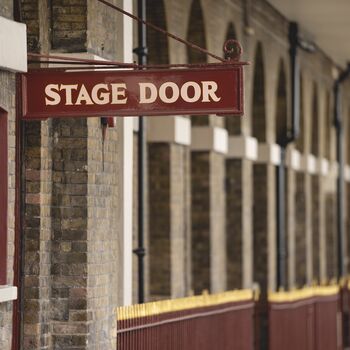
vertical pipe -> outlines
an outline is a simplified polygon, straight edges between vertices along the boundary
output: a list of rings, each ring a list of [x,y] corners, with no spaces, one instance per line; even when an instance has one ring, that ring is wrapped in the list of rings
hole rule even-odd
[[[135,251],[138,258],[138,299],[139,303],[143,303],[145,301],[144,284],[144,258],[145,254],[144,239],[144,226],[145,222],[144,217],[145,191],[145,175],[146,149],[145,126],[144,117],[140,116],[139,119],[138,148],[138,247]],[[139,22],[138,29],[138,47],[135,51],[138,55],[138,62],[141,66],[147,64],[147,53],[146,26]],[[138,0],[138,17],[145,21],[146,19],[146,0]]]

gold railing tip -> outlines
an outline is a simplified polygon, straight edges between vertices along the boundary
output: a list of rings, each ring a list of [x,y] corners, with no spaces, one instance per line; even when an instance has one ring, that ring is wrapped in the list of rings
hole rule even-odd
[[[328,282],[328,279],[327,278],[323,278],[321,281],[321,286],[327,286]]]
[[[330,285],[332,285],[333,286],[338,284],[337,279],[338,278],[332,278],[330,281]]]
[[[202,294],[200,295],[170,300],[155,301],[144,304],[140,304],[117,308],[117,319],[130,319],[156,315],[164,313],[209,306],[217,305],[221,304],[246,300],[254,300],[255,295],[253,290],[249,289],[244,290],[236,290],[213,294],[209,294],[208,290],[204,290]]]

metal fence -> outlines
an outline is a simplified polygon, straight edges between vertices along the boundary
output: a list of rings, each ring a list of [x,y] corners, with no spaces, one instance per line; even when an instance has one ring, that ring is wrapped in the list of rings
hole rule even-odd
[[[269,296],[269,350],[281,350],[332,350],[343,349],[342,344],[342,321],[341,298],[339,286],[331,286],[327,287],[318,287],[306,288],[298,291],[274,293]]]
[[[350,285],[343,283],[342,286],[312,287],[299,290],[286,292],[270,293],[266,302],[266,312],[258,312],[261,306],[253,292],[249,290],[235,291],[211,295],[205,294],[193,297],[155,302],[118,308],[118,323],[117,350],[124,350],[263,350],[334,350],[347,349],[349,341],[349,333]],[[261,322],[265,322],[268,335],[266,339],[261,334]]]
[[[253,350],[254,344],[254,296],[252,291],[247,290],[210,295],[206,294],[188,298],[156,302],[119,308],[118,313],[118,325],[117,350],[211,350],[215,349],[226,350]]]

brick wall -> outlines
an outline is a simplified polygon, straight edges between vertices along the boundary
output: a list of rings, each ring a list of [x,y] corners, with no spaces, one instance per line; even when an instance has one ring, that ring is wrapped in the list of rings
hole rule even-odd
[[[170,244],[171,240],[170,191],[170,171],[171,169],[170,148],[169,144],[152,143],[148,145],[149,157],[149,179],[150,193],[149,197],[150,233],[150,248],[149,253],[151,257],[150,262],[150,291],[152,295],[167,296],[171,296],[171,248]]]
[[[23,316],[23,348],[34,347],[42,349],[48,348],[50,344],[49,331],[49,320],[50,276],[51,268],[50,264],[51,248],[50,240],[51,236],[51,210],[50,206],[51,188],[51,162],[48,152],[50,146],[48,138],[50,123],[32,122],[25,124],[25,148],[24,153],[25,175],[25,213],[23,225],[24,235],[23,247],[24,251],[24,277],[23,281],[24,299],[23,305],[25,312]]]
[[[304,173],[297,173],[296,176],[295,209],[296,207],[296,231],[295,236],[296,248],[296,258],[295,262],[296,270],[296,285],[300,287],[306,285],[306,243],[305,220],[306,211],[305,194],[305,190]]]
[[[242,198],[243,194],[242,173],[242,160],[226,159],[226,239],[227,263],[227,285],[228,289],[238,289],[242,287],[243,275],[243,260],[242,223],[243,225],[242,215],[244,215],[242,201],[238,201],[237,198]]]
[[[191,280],[191,224],[190,195],[191,191],[190,186],[190,152],[188,147],[183,145],[171,144],[170,155],[172,162],[170,171],[171,201],[170,199],[171,213],[171,247],[172,251],[171,256],[171,263],[172,271],[171,275],[172,295],[173,298],[186,296],[190,294],[192,289]]]
[[[312,248],[313,264],[313,279],[316,281],[320,281],[320,232],[319,227],[320,211],[319,213],[320,207],[320,185],[319,183],[320,179],[315,176],[311,178],[312,190],[312,244],[313,250]]]
[[[87,129],[87,121],[82,119],[66,121],[53,120],[53,141],[54,145],[52,156],[53,161],[52,208],[52,229],[51,284],[51,305],[52,343],[54,348],[69,348],[69,346],[83,346],[87,339],[87,330],[83,324],[90,319],[86,309],[87,277],[87,157],[86,143]]]
[[[86,51],[87,45],[87,0],[72,0],[68,1],[52,0],[51,3],[52,20],[51,29],[51,48],[54,50],[58,50],[61,52],[75,52]]]
[[[207,152],[191,152],[191,208],[192,214],[191,218],[192,234],[192,283],[195,294],[200,293],[204,290],[210,290],[210,202],[210,165],[209,160],[210,154]]]
[[[3,0],[0,5],[0,16],[5,17],[11,19],[13,18],[13,1],[11,0]]]
[[[326,215],[326,252],[327,274],[327,278],[330,280],[336,278],[338,269],[337,260],[337,237],[336,214],[336,197],[334,193],[327,193],[325,197]]]
[[[267,223],[268,208],[267,203],[267,189],[266,185],[267,181],[267,169],[265,165],[254,165],[253,169],[254,177],[254,190],[253,211],[254,219],[253,223],[254,249],[254,281],[259,283],[260,287],[263,292],[267,290],[268,284],[267,278],[268,276],[268,246]]]
[[[105,141],[103,139],[100,118],[88,119],[87,161],[87,172],[88,176],[87,181],[87,259],[87,315],[93,315],[92,319],[87,321],[88,333],[88,348],[93,349],[97,348],[114,349],[116,345],[116,316],[115,311],[117,306],[118,284],[118,258],[117,254],[120,234],[117,221],[118,215],[119,198],[118,177],[119,155],[117,145],[118,133],[116,129],[107,129]]]
[[[0,70],[0,84],[2,88],[0,90],[0,106],[8,112],[8,158],[9,162],[8,167],[8,173],[9,177],[8,184],[8,213],[7,260],[7,282],[9,285],[13,285],[14,272],[13,270],[14,258],[14,227],[15,223],[14,218],[15,188],[15,78],[14,74]],[[11,350],[12,332],[12,318],[13,302],[6,302],[4,303],[0,303],[0,348],[6,350]],[[1,14],[11,16],[5,9],[1,8]],[[7,9],[11,9],[10,2],[5,2],[4,4]]]

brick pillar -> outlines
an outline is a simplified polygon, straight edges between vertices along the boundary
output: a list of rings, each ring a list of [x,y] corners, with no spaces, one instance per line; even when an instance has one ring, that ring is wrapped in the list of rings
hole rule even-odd
[[[287,264],[286,268],[287,280],[287,286],[290,288],[295,288],[296,284],[296,258],[298,253],[296,250],[296,229],[295,231],[296,226],[295,222],[296,214],[295,216],[296,209],[295,202],[296,180],[296,171],[289,166],[286,171],[286,213],[285,220],[286,224],[287,246]]]
[[[254,254],[253,257],[254,262],[253,269],[253,280],[259,284],[261,291],[261,296],[258,311],[260,322],[260,332],[259,330],[261,349],[268,349],[268,313],[267,294],[268,290],[275,290],[276,286],[276,274],[277,270],[276,261],[276,197],[276,166],[278,159],[274,158],[272,149],[278,147],[273,145],[259,144],[258,161],[260,162],[253,165],[253,247]]]
[[[254,281],[259,283],[263,294],[270,290],[275,290],[276,286],[276,274],[277,270],[276,263],[276,174],[276,165],[279,161],[279,147],[274,144],[259,144],[259,151],[258,160],[253,167],[254,190],[253,199],[253,224],[254,246]]]
[[[87,321],[92,320],[92,314],[87,311],[88,265],[87,220],[88,211],[87,206],[87,138],[87,121],[83,119],[61,121],[53,120],[53,135],[54,139],[53,160],[52,219],[53,223],[52,248],[52,267],[51,271],[52,277],[51,293],[52,345],[57,348],[83,347],[87,344],[88,336]]]
[[[295,207],[296,209],[296,230],[295,234],[296,254],[295,266],[296,272],[296,286],[301,287],[305,285],[307,280],[306,275],[306,207],[305,184],[305,174],[302,172],[298,172],[296,175]]]
[[[345,184],[346,192],[346,214],[345,212],[346,218],[346,222],[345,231],[347,234],[347,249],[348,259],[347,270],[350,271],[350,178],[347,178],[347,183]],[[348,173],[350,174],[350,172],[348,169]],[[349,169],[349,166],[346,167]],[[350,151],[348,151],[349,153],[350,153]],[[350,159],[350,154],[349,156]]]
[[[332,192],[326,192],[325,195],[326,219],[326,245],[327,279],[330,280],[337,277],[337,237],[336,214],[336,193]]]
[[[227,285],[228,289],[238,289],[242,288],[243,276],[243,196],[243,192],[244,190],[242,173],[243,171],[243,161],[239,159],[226,159],[226,224],[227,268]]]
[[[312,257],[313,263],[312,262],[313,269],[312,267],[313,273],[313,281],[320,283],[320,177],[317,175],[312,175],[311,180],[312,209]]]
[[[24,233],[24,282],[23,287],[24,291],[23,340],[23,348],[28,349],[32,348],[43,349],[49,348],[50,344],[49,312],[50,302],[50,274],[51,270],[50,259],[51,246],[50,242],[51,234],[51,222],[50,218],[51,212],[50,204],[51,198],[51,163],[50,154],[51,142],[49,138],[50,122],[27,122],[25,128],[25,149],[24,153],[25,177],[25,214],[23,227]]]
[[[312,284],[313,280],[313,243],[312,238],[313,240],[312,229],[312,189],[311,185],[312,175],[306,172],[305,177],[305,185],[306,207],[305,205],[306,211],[306,250],[306,271],[307,281],[306,281],[308,285]]]
[[[54,143],[53,158],[53,188],[52,211],[53,220],[51,304],[52,310],[52,342],[54,347],[68,349],[72,348],[89,349],[98,347],[107,348],[115,348],[116,332],[115,309],[117,305],[117,253],[118,249],[117,202],[117,157],[116,130],[109,129],[106,134],[106,138],[103,142],[100,118],[86,120],[86,119],[69,120],[63,122],[55,120],[53,130]]]
[[[225,170],[225,162],[223,154],[227,152],[227,132],[222,128],[208,125],[195,127],[192,130],[191,175],[191,211],[192,233],[192,283],[195,293],[200,293],[205,289],[215,292],[225,290],[226,286],[226,260],[225,249],[226,245],[225,230],[225,192],[224,188]]]
[[[230,136],[229,141],[229,149],[226,161],[226,240],[227,262],[227,289],[251,288],[253,280],[253,250],[252,243],[253,239],[252,224],[251,218],[253,214],[252,209],[252,191],[253,169],[252,160],[256,159],[257,153],[257,143],[254,138],[242,136]]]
[[[119,186],[117,174],[118,161],[119,157],[117,144],[118,130],[114,128],[107,130],[105,139],[103,141],[100,118],[88,119],[88,136],[87,147],[88,151],[87,206],[87,263],[87,314],[87,321],[86,325],[89,333],[87,349],[104,348],[113,350],[116,346],[116,313],[118,290],[118,250],[119,239],[118,224]],[[82,297],[78,291],[78,300]],[[93,315],[92,320],[89,318]]]
[[[188,210],[189,206],[188,199],[189,186],[187,172],[189,165],[189,151],[187,146],[172,142],[153,142],[149,143],[148,149],[149,159],[149,213],[150,281],[150,292],[152,298],[157,297],[175,298],[187,295],[190,290],[187,272],[188,268],[188,258],[186,252],[188,248],[189,226],[190,228]],[[156,137],[153,132],[151,139]],[[150,124],[158,122],[154,120]]]

